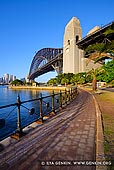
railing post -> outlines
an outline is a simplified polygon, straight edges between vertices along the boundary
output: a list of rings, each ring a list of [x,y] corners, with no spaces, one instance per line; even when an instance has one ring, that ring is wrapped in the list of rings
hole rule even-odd
[[[68,94],[69,98],[68,96],[68,100],[70,103],[70,90],[69,88]]]
[[[73,100],[75,97],[75,87],[73,90]]]
[[[77,86],[76,88],[76,97],[77,95]]]
[[[72,99],[72,87],[71,89],[71,101]]]
[[[60,108],[62,108],[62,93],[60,89]]]
[[[76,87],[74,90],[74,99],[76,96]]]
[[[76,98],[77,92],[77,87],[75,87],[74,92],[74,98]]]
[[[67,92],[65,88],[65,104],[67,104]]]
[[[56,114],[55,113],[54,102],[54,95],[55,97],[54,93],[54,89],[52,92],[52,113]]]
[[[40,120],[43,124],[43,116],[42,103],[42,93],[40,93]]]
[[[21,122],[20,109],[21,101],[20,100],[20,96],[18,94],[17,101],[17,132],[20,133],[22,132],[21,126]]]
[[[74,89],[72,89],[72,100],[74,97]]]
[[[72,99],[74,99],[74,89],[72,89]]]

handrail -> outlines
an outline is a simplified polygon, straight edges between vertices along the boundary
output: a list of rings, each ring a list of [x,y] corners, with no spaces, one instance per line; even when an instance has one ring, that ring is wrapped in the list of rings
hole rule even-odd
[[[10,104],[4,106],[0,106],[0,110],[6,108],[13,106],[15,106],[15,108],[13,108],[11,112],[16,108],[17,108],[17,129],[15,129],[15,134],[18,134],[19,139],[23,134],[23,128],[31,124],[27,122],[25,126],[22,126],[21,110],[20,108],[22,107],[28,110],[29,110],[29,114],[31,115],[35,114],[35,110],[36,109],[32,108],[31,109],[23,105],[24,104],[30,102],[39,101],[38,105],[39,107],[39,117],[37,117],[37,120],[34,120],[32,123],[34,122],[34,121],[40,121],[38,122],[43,123],[44,121],[44,116],[52,114],[56,114],[57,110],[57,109],[62,108],[66,105],[70,103],[77,95],[77,87],[67,90],[63,91],[59,90],[61,91],[58,93],[54,93],[54,91],[52,91],[52,94],[46,96],[42,96],[42,93],[40,93],[40,97],[38,98],[22,101],[21,100],[19,95],[18,95],[16,103]],[[46,98],[51,98],[48,102],[44,101],[44,99],[48,99]],[[46,108],[47,109],[45,114],[44,112],[44,103]],[[6,138],[9,136],[4,136],[2,139],[2,140]],[[13,132],[9,135],[14,134],[14,132]],[[49,112],[48,109],[48,108],[50,108]],[[58,105],[56,104],[57,102],[58,104]],[[50,100],[50,104],[49,102]],[[1,138],[0,140],[1,141]]]
[[[12,104],[6,105],[3,106],[0,106],[0,109],[6,108],[12,106],[16,106],[18,104],[16,103]]]

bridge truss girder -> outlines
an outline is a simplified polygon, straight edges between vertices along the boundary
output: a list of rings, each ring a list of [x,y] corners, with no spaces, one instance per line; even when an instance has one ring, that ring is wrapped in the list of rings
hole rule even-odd
[[[101,43],[107,41],[107,40],[110,41],[114,40],[114,33],[110,34],[106,36],[104,35],[106,34],[104,34],[106,30],[110,28],[113,29],[114,29],[114,21],[100,28],[91,34],[88,35],[76,43],[76,46],[77,44],[79,48],[84,50],[86,48],[90,45],[97,43]]]
[[[29,79],[35,80],[34,79],[37,77],[50,71],[56,70],[58,74],[59,73],[63,72],[62,71],[62,63],[63,63],[62,59],[63,49],[61,48],[45,48],[40,50],[39,50],[34,57],[32,61],[32,62],[29,73]]]

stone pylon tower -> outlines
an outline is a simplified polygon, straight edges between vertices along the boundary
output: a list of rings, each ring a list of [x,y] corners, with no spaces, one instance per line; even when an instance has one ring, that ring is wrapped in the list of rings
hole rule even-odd
[[[84,54],[83,50],[79,49],[77,45],[76,44],[77,41],[81,39],[82,39],[82,30],[80,25],[80,21],[75,17],[73,17],[66,26],[65,29],[64,35],[63,52],[63,73],[77,73],[85,71],[85,65]]]

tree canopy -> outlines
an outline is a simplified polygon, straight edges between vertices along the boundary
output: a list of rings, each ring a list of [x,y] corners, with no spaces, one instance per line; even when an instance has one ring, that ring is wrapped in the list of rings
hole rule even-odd
[[[103,60],[104,59],[109,58],[114,59],[114,40],[109,40],[109,36],[112,34],[114,34],[114,28],[111,28],[107,29],[104,33],[104,39],[102,43],[98,43],[98,42],[94,44],[89,45],[85,50],[85,55],[86,55],[90,56],[88,58],[87,64],[92,60],[96,61],[95,62],[95,63]]]
[[[98,69],[93,70],[95,69],[93,69],[87,72],[78,73],[76,74],[70,73],[64,74],[60,74],[55,78],[50,79],[47,83],[53,85],[60,85],[58,84],[65,85],[74,84],[78,85],[76,84],[81,84],[92,83],[93,79],[94,79],[95,83],[97,81],[102,81],[108,83],[114,81],[114,60],[110,61],[109,61],[104,65],[100,68]],[[94,85],[96,89],[96,84],[94,84]]]
[[[100,69],[100,70],[104,70],[99,74],[97,76],[97,80],[107,82],[108,83],[112,81],[113,79],[114,81],[114,60],[110,61],[106,63],[108,64],[103,65]]]
[[[24,84],[23,81],[22,81],[18,79],[15,80],[11,82],[13,83],[10,84],[15,85],[23,85]]]

